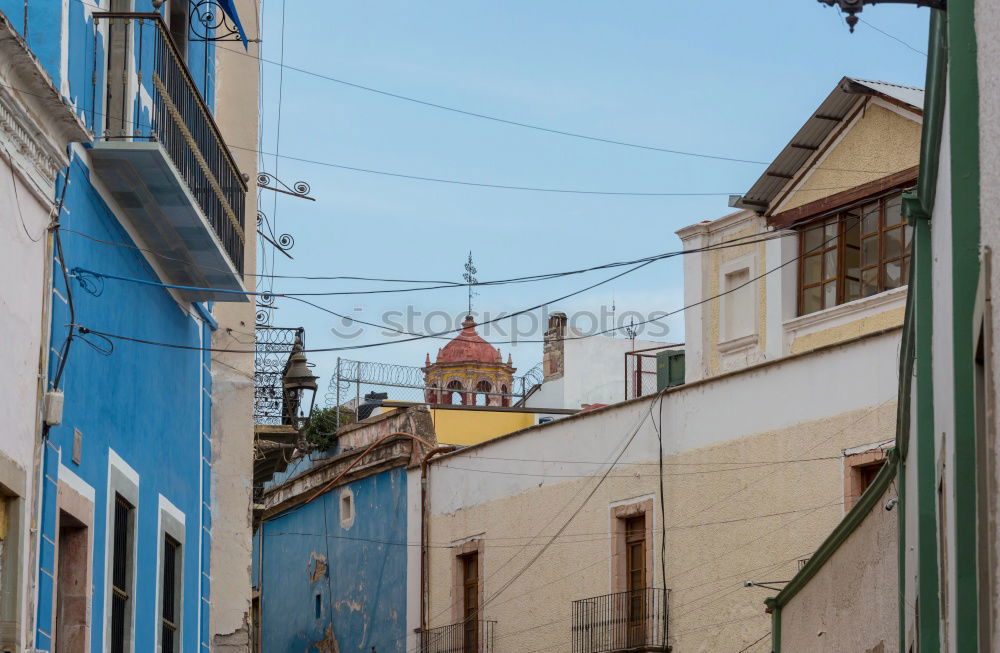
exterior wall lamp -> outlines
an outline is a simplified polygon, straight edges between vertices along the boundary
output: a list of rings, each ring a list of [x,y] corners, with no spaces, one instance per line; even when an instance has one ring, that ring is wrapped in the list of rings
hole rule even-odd
[[[318,387],[317,378],[311,371],[301,343],[297,338],[282,377],[282,383],[284,398],[284,422],[293,426],[301,432],[308,426],[315,401],[316,392]]]
[[[843,13],[847,14],[846,21],[852,33],[859,19],[856,14],[861,12],[864,5],[885,4],[909,4],[919,7],[928,7],[932,9],[946,10],[946,0],[817,0],[821,3],[830,6],[838,6]]]

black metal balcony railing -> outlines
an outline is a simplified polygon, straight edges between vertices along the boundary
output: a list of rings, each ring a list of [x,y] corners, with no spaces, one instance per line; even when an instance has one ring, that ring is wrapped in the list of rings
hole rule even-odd
[[[660,588],[647,588],[639,590],[621,592],[574,601],[572,605],[572,653],[600,653],[631,650],[644,651],[667,651],[667,599],[670,591]]]
[[[243,273],[246,183],[180,53],[161,18],[154,13],[94,12],[95,21],[107,20],[106,41],[106,87],[103,92],[98,87],[100,77],[95,72],[93,105],[99,95],[104,99],[105,115],[104,137],[119,140],[155,140],[162,145],[221,242],[230,260],[239,273]],[[95,69],[97,65],[97,46],[95,38]],[[143,93],[148,93],[151,106]]]
[[[420,633],[420,653],[493,653],[495,621],[467,621],[431,629]]]
[[[256,326],[254,378],[255,384],[254,423],[276,425],[290,423],[290,418],[286,410],[283,391],[282,378],[293,347],[296,343],[304,345],[304,329],[300,327],[296,328],[287,328],[264,326]]]

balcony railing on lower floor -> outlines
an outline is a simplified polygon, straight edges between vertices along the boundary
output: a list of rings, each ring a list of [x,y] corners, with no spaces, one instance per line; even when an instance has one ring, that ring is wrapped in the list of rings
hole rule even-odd
[[[572,605],[572,653],[607,653],[619,651],[667,651],[668,590],[660,588],[645,588],[637,590],[615,593],[574,601]]]
[[[477,621],[471,620],[431,629],[420,633],[420,653],[493,653],[494,632],[496,621]]]

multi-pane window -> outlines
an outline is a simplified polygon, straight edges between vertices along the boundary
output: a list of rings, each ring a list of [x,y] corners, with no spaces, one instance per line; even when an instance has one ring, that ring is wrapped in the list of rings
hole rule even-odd
[[[800,228],[800,251],[802,256],[799,279],[799,314],[804,315],[905,285],[908,281],[910,241],[913,231],[901,215],[901,191],[846,210]]]
[[[161,611],[161,653],[174,653],[179,650],[179,573],[180,544],[168,535],[164,535],[163,563],[161,579],[162,594]]]
[[[134,507],[120,495],[116,494],[114,505],[113,538],[111,617],[111,638],[110,647],[111,653],[126,653],[130,650],[131,642],[132,582],[134,571],[133,527]]]

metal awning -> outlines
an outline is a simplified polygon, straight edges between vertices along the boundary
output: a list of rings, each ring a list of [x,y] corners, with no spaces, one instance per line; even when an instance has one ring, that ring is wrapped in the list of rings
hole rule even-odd
[[[920,89],[883,82],[844,77],[748,191],[732,205],[737,208],[766,213],[771,209],[771,203],[843,122],[862,98],[866,96],[880,97],[918,114],[922,114],[924,91]]]
[[[212,226],[202,212],[198,201],[173,164],[163,146],[156,142],[101,141],[95,144],[91,152],[95,172],[107,187],[148,248],[153,251],[157,267],[165,276],[164,283],[234,292],[225,292],[185,290],[179,292],[189,301],[217,301],[226,302],[247,301],[241,277]]]

